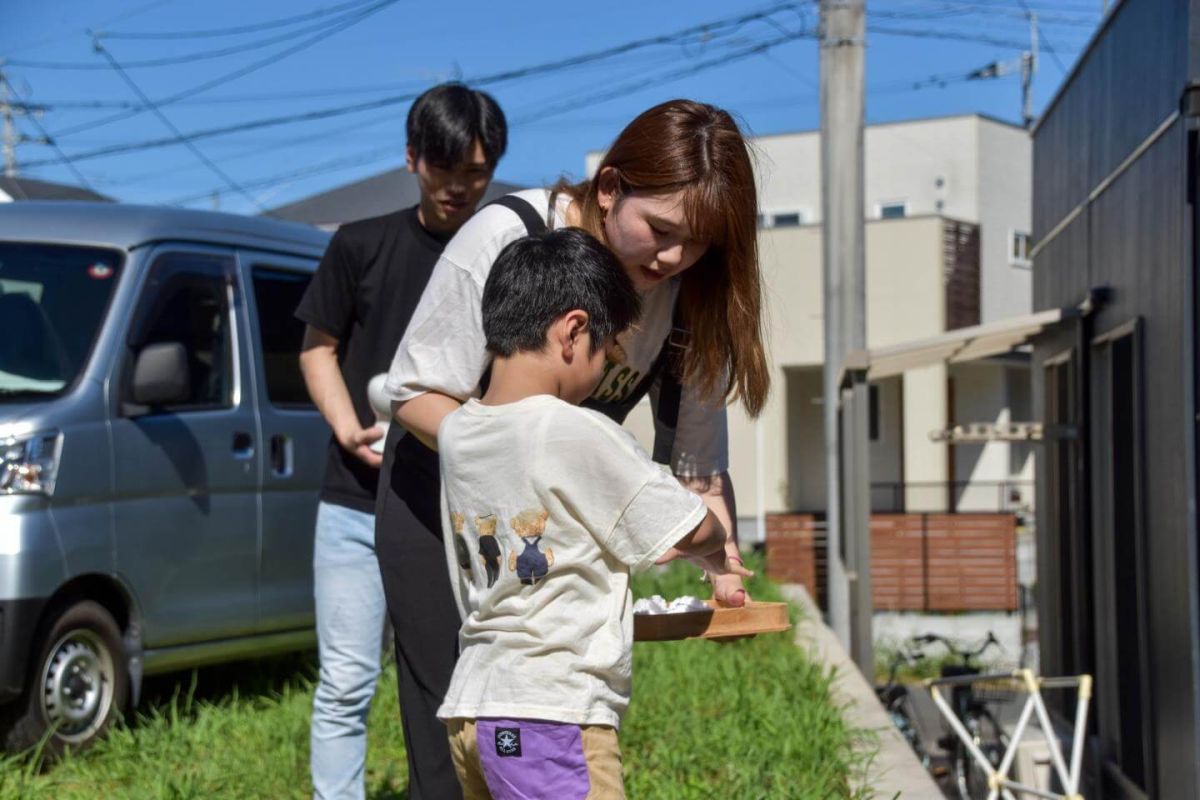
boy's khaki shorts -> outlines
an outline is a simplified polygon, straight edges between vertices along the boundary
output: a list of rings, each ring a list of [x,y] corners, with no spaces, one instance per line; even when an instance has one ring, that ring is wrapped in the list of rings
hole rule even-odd
[[[532,720],[500,719],[452,719],[447,722],[451,753],[466,800],[625,800],[621,755],[616,730],[608,726],[584,726]]]

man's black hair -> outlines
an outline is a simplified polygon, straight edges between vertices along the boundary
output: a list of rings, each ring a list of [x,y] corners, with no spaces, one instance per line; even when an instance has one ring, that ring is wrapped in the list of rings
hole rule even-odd
[[[633,324],[641,312],[641,299],[617,258],[607,248],[586,232],[577,228],[566,228],[523,238],[511,243],[502,250],[494,264],[485,285],[482,298],[482,318],[487,350],[495,355],[509,356],[522,351],[541,351],[545,346],[548,327],[557,319],[575,308],[587,312],[593,352]]]
[[[489,167],[494,169],[507,147],[507,121],[498,103],[487,93],[471,89],[460,82],[450,82],[437,85],[420,95],[413,103],[409,110],[406,123],[407,143],[415,152],[417,158],[424,158],[435,166],[450,168],[469,158],[473,151],[474,142],[479,141]]]

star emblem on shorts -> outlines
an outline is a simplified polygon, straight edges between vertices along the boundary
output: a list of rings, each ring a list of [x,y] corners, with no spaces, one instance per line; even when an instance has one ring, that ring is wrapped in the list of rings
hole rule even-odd
[[[495,743],[497,754],[501,756],[520,756],[520,737],[518,729],[501,728],[496,731],[495,738]]]

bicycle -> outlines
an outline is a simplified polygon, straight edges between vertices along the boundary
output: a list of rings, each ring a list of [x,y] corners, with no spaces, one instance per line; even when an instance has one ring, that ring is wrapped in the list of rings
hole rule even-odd
[[[1008,736],[989,708],[989,703],[998,701],[999,697],[989,697],[985,691],[978,691],[971,681],[961,680],[952,684],[949,706],[976,748],[992,766],[993,770],[1000,765],[1009,744]],[[939,746],[950,754],[954,777],[954,784],[961,800],[972,800],[989,796],[989,776],[954,730],[948,730],[938,741]],[[919,645],[941,644],[957,663],[944,663],[939,671],[940,679],[962,679],[981,675],[980,657],[991,647],[1003,648],[990,630],[983,642],[973,649],[960,649],[952,640],[934,633],[912,638]]]
[[[920,663],[926,657],[921,651],[910,649],[909,644],[913,640],[909,640],[897,649],[890,662],[887,681],[874,687],[877,697],[887,712],[893,724],[914,752],[925,769],[929,771],[931,759],[924,746],[915,723],[915,712],[909,686],[898,682],[897,677],[900,666]]]

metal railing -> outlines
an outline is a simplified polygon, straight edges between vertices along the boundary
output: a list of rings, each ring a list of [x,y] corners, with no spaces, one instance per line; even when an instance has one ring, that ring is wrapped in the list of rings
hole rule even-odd
[[[876,513],[966,513],[970,512],[991,513],[1030,513],[1034,507],[1034,482],[1023,480],[999,481],[895,482],[876,482],[871,484],[871,510]]]

